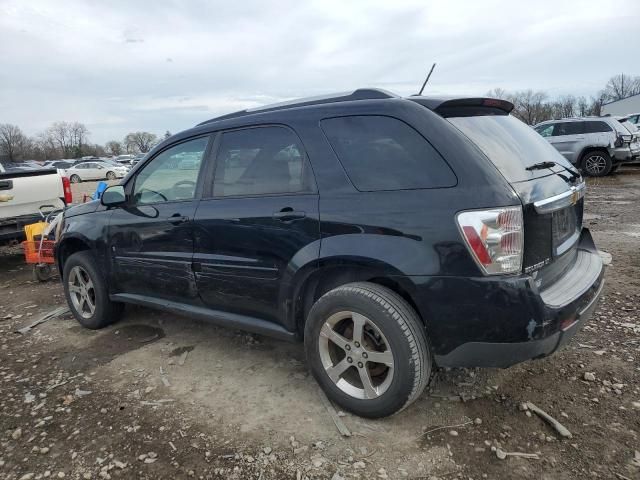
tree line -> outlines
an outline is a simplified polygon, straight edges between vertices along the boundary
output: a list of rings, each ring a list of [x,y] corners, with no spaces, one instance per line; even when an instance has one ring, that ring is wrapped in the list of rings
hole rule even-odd
[[[112,140],[100,145],[89,142],[90,132],[84,124],[77,122],[63,122],[54,123],[43,132],[33,137],[26,136],[18,126],[10,124],[0,124],[0,160],[17,161],[29,159],[36,160],[53,160],[67,158],[78,158],[84,156],[114,156],[126,154],[146,153],[160,141],[172,135],[168,130],[161,138],[151,132],[139,131],[128,133],[122,141]],[[514,104],[513,114],[529,125],[534,125],[545,120],[579,116],[600,116],[603,104],[625,98],[640,93],[640,76],[633,76],[624,73],[611,77],[603,89],[588,99],[584,96],[564,95],[553,99],[544,91],[527,90],[510,92],[500,88],[496,88],[488,92],[486,96],[508,100]]]
[[[544,91],[527,90],[512,92],[497,88],[487,92],[487,96],[507,100],[514,104],[513,115],[529,125],[533,125],[547,120],[573,117],[600,116],[604,103],[620,100],[640,93],[640,76],[631,76],[623,73],[610,78],[605,87],[596,94],[588,99],[584,96],[564,95],[553,99]]]
[[[161,138],[152,133],[144,131],[129,132],[122,141],[112,140],[101,145],[90,142],[90,132],[84,124],[77,122],[66,122],[62,121],[54,123],[43,132],[35,136],[27,136],[18,126],[11,124],[0,124],[0,160],[12,162],[18,162],[24,160],[46,160],[73,159],[85,156],[115,156],[126,154],[146,153],[160,141],[172,135],[168,130]]]

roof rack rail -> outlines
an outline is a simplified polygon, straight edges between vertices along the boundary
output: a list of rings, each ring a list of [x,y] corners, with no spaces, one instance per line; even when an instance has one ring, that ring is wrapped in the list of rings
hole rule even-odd
[[[349,92],[344,92],[326,95],[297,99],[244,110],[224,115],[207,120],[198,124],[197,126],[203,125],[217,121],[235,118],[258,113],[262,113],[290,108],[324,104],[351,101],[381,99],[400,98],[396,95],[383,89],[368,88],[364,88]]]

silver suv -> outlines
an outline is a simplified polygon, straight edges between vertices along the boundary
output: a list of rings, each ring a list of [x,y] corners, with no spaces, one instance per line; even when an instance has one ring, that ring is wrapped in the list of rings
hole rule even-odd
[[[588,176],[604,176],[614,172],[623,163],[637,161],[640,157],[640,142],[636,136],[615,119],[611,117],[588,117],[584,118],[571,118],[542,122],[533,128],[546,139],[564,156],[573,164],[581,168]]]

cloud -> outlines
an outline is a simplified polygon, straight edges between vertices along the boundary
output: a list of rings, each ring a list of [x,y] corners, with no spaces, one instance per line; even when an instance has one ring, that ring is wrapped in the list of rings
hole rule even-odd
[[[93,142],[125,137],[127,131],[145,129],[158,133],[181,130],[213,116],[266,103],[369,86],[389,89],[406,96],[417,91],[432,62],[439,63],[426,92],[434,94],[482,94],[494,87],[546,89],[551,94],[595,94],[611,75],[622,72],[638,74],[633,42],[622,40],[636,38],[640,4],[637,0],[614,0],[604,5],[599,0],[541,1],[526,4],[505,0],[471,1],[323,1],[299,2],[292,0],[229,2],[158,0],[152,4],[117,0],[106,3],[76,0],[54,3],[43,0],[0,0],[0,122],[18,123],[27,133],[36,133],[55,120],[85,121],[90,127]]]

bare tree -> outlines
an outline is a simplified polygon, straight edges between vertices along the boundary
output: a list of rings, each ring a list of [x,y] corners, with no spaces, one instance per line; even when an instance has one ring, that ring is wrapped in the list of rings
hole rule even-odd
[[[119,142],[115,140],[110,140],[112,141],[108,141],[105,145],[105,149],[107,153],[113,156],[117,156],[122,154],[123,150],[123,145]]]
[[[606,101],[615,101],[635,95],[640,94],[640,76],[633,77],[622,72],[621,74],[611,77],[605,86],[604,95]]]
[[[127,134],[123,142],[128,153],[146,153],[154,146],[157,141],[157,136],[151,133],[138,131]]]
[[[495,98],[503,100],[512,101],[513,99],[513,95],[509,92],[499,87],[497,87],[487,92],[486,96],[491,98]]]
[[[547,102],[547,94],[542,91],[534,91],[530,89],[525,91],[517,92],[513,95],[513,102],[515,106],[513,114],[529,125],[534,125],[540,122],[548,119],[552,117],[552,108]]]
[[[3,154],[11,162],[16,161],[24,156],[28,147],[28,139],[22,132],[18,126],[10,124],[0,124],[0,154]]]
[[[165,140],[171,137],[172,135],[170,131],[168,130],[164,133],[163,140]]]

